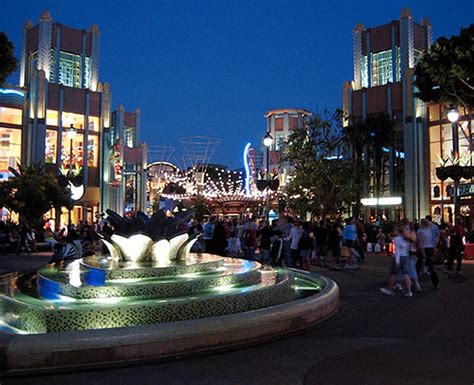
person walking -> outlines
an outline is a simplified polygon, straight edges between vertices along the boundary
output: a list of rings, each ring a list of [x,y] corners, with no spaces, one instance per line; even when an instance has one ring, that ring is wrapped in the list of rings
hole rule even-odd
[[[215,222],[216,218],[212,216],[207,219],[208,220],[204,226],[203,231],[203,233],[204,249],[206,253],[211,253],[211,255],[214,251],[214,243],[213,245],[214,234]]]
[[[310,259],[313,246],[313,242],[310,236],[308,223],[303,223],[302,228],[301,237],[299,243],[299,249],[300,257],[302,261],[302,269],[307,270],[305,271],[310,271],[310,265],[311,267]]]
[[[270,264],[270,259],[271,239],[273,235],[273,232],[267,221],[264,218],[260,223],[257,231],[257,235],[259,240],[258,246],[259,248],[260,262],[265,265]]]
[[[436,271],[434,267],[434,258],[435,250],[437,242],[436,231],[431,227],[436,225],[431,223],[428,219],[425,218],[421,220],[421,225],[417,232],[418,247],[419,251],[416,267],[418,276],[422,271],[423,263],[426,265],[430,278],[432,285],[436,290],[439,286],[439,278]]]
[[[455,224],[452,228],[450,232],[450,243],[447,266],[446,270],[449,272],[453,269],[454,259],[457,262],[456,273],[459,274],[461,273],[463,254],[464,254],[464,246],[463,239],[465,235],[465,229],[463,225],[462,217],[457,216],[455,220]]]
[[[329,237],[329,232],[324,219],[322,219],[315,227],[313,231],[315,238],[315,256],[316,260],[315,262],[316,266],[327,266],[326,260],[327,260]]]
[[[355,245],[357,240],[357,231],[355,223],[355,219],[352,217],[347,219],[346,220],[346,224],[343,230],[343,245],[347,248],[349,252],[347,258],[347,262],[344,268],[349,269],[357,269],[358,267],[357,263],[357,259],[359,259],[359,255],[355,249]]]
[[[295,266],[301,268],[302,266],[299,247],[300,240],[302,236],[301,221],[296,221],[290,231],[289,237],[290,241],[290,251],[291,259],[293,266],[289,264],[290,268]]]
[[[387,286],[380,288],[380,292],[387,295],[393,295],[395,294],[393,289],[396,282],[398,274],[401,273],[406,287],[405,297],[410,297],[414,296],[411,290],[411,280],[409,276],[409,255],[410,245],[409,241],[404,234],[404,225],[399,225],[397,228],[396,234],[394,238],[395,249],[395,253],[392,258],[390,275]]]

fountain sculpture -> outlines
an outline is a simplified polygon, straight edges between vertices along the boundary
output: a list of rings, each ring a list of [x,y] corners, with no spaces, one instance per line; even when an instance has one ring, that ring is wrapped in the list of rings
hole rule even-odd
[[[253,338],[266,337],[271,329],[263,324],[260,333],[258,317],[265,323],[264,318],[268,316],[278,325],[278,313],[284,320],[299,316],[302,328],[332,314],[337,309],[338,293],[335,283],[320,276],[292,269],[264,268],[257,262],[190,251],[197,237],[190,237],[182,231],[184,223],[190,218],[192,212],[181,212],[171,219],[161,210],[149,218],[141,212],[133,219],[124,218],[108,209],[108,220],[114,229],[113,234],[101,234],[102,240],[111,255],[93,255],[73,262],[66,266],[49,266],[28,274],[11,273],[1,278],[0,305],[0,343],[6,335],[8,343],[0,345],[0,353],[6,356],[8,370],[49,366],[45,359],[38,363],[25,352],[21,363],[8,356],[8,352],[19,342],[44,343],[43,356],[53,355],[51,341],[66,332],[72,344],[85,338],[88,332],[95,336],[100,332],[100,338],[112,338],[126,329],[129,334],[153,328],[156,337],[157,330],[172,330],[173,335],[186,335],[190,326],[209,328],[220,334],[218,343],[208,338],[208,348],[234,343],[236,337],[241,343],[249,338],[244,335],[224,338],[226,330],[213,328],[214,323],[226,319],[228,323],[237,322],[241,330],[245,325],[255,324]],[[163,348],[159,351],[154,350],[135,359],[168,356]],[[201,340],[193,347],[188,346],[178,351],[182,354],[194,351],[203,344]],[[324,303],[324,310],[315,315],[318,301]],[[103,355],[102,362],[109,362],[113,358]],[[289,331],[282,326],[278,333]],[[63,361],[59,366],[68,366]]]

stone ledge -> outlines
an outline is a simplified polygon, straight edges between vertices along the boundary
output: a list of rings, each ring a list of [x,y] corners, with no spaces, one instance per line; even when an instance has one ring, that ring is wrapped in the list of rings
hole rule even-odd
[[[0,340],[0,356],[3,362],[2,375],[28,373],[40,371],[65,370],[116,364],[191,355],[198,353],[245,345],[300,330],[315,324],[329,317],[337,310],[339,303],[339,290],[334,281],[320,277],[324,288],[318,295],[263,309],[238,314],[194,320],[134,327],[31,335],[9,335]]]

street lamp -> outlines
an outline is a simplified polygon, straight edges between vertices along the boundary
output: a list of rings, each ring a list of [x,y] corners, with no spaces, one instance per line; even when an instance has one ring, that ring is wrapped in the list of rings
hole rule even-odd
[[[66,132],[67,137],[70,139],[70,154],[69,171],[68,175],[70,179],[73,175],[72,171],[73,165],[73,141],[77,134],[77,130],[74,127],[72,123],[69,128]],[[71,223],[71,210],[69,207],[68,216],[68,227],[70,231]]]
[[[270,133],[271,132],[267,132],[263,139],[263,143],[266,148],[266,187],[268,187],[269,179],[269,149],[273,142],[273,138]],[[266,220],[269,206],[269,191],[267,190],[265,205],[265,210],[264,214]]]
[[[456,107],[451,104],[449,109],[447,113],[447,119],[451,122],[452,126],[452,155],[454,160],[457,160],[459,157],[459,140],[457,122],[459,118],[459,113]],[[454,207],[455,217],[459,215],[460,213],[458,202],[458,194],[459,178],[453,178],[454,184],[453,199],[453,203]]]

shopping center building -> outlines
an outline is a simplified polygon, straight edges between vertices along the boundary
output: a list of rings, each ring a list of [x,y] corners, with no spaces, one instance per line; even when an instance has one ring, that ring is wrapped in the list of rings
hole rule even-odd
[[[2,143],[0,151],[0,172],[8,177],[8,168],[20,165],[44,164],[47,171],[58,175],[71,173],[82,176],[85,188],[84,196],[75,203],[72,213],[72,223],[92,222],[97,212],[109,207],[124,209],[116,203],[125,200],[126,178],[121,177],[125,172],[123,165],[131,167],[133,172],[141,173],[146,156],[146,146],[139,145],[138,138],[139,119],[132,119],[128,130],[112,121],[111,93],[109,84],[99,82],[99,29],[95,24],[86,30],[72,28],[53,21],[49,12],[44,11],[37,26],[29,21],[25,23],[23,31],[22,54],[20,66],[20,83],[18,87],[5,87],[0,90],[0,131]],[[68,213],[65,208],[61,213],[48,213],[59,224],[64,225],[68,220]],[[142,197],[144,190],[144,184],[137,187],[134,197]],[[142,198],[133,203],[134,209],[140,209],[144,202]],[[116,146],[120,147],[117,160]],[[142,181],[142,174],[135,179]],[[126,161],[127,154],[133,159]]]
[[[415,97],[414,68],[421,56],[430,48],[432,40],[431,24],[425,19],[416,24],[409,10],[402,10],[400,18],[383,25],[370,28],[366,28],[359,23],[353,31],[354,47],[354,80],[344,83],[343,100],[343,109],[347,117],[345,125],[365,120],[369,115],[386,114],[394,121],[395,138],[392,146],[385,149],[381,188],[375,190],[373,179],[366,188],[366,221],[382,216],[395,221],[404,217],[419,218],[429,213],[429,193],[428,118],[426,104]],[[366,159],[369,165],[372,161],[370,157],[370,149],[366,149]],[[379,205],[380,199],[395,205]]]

